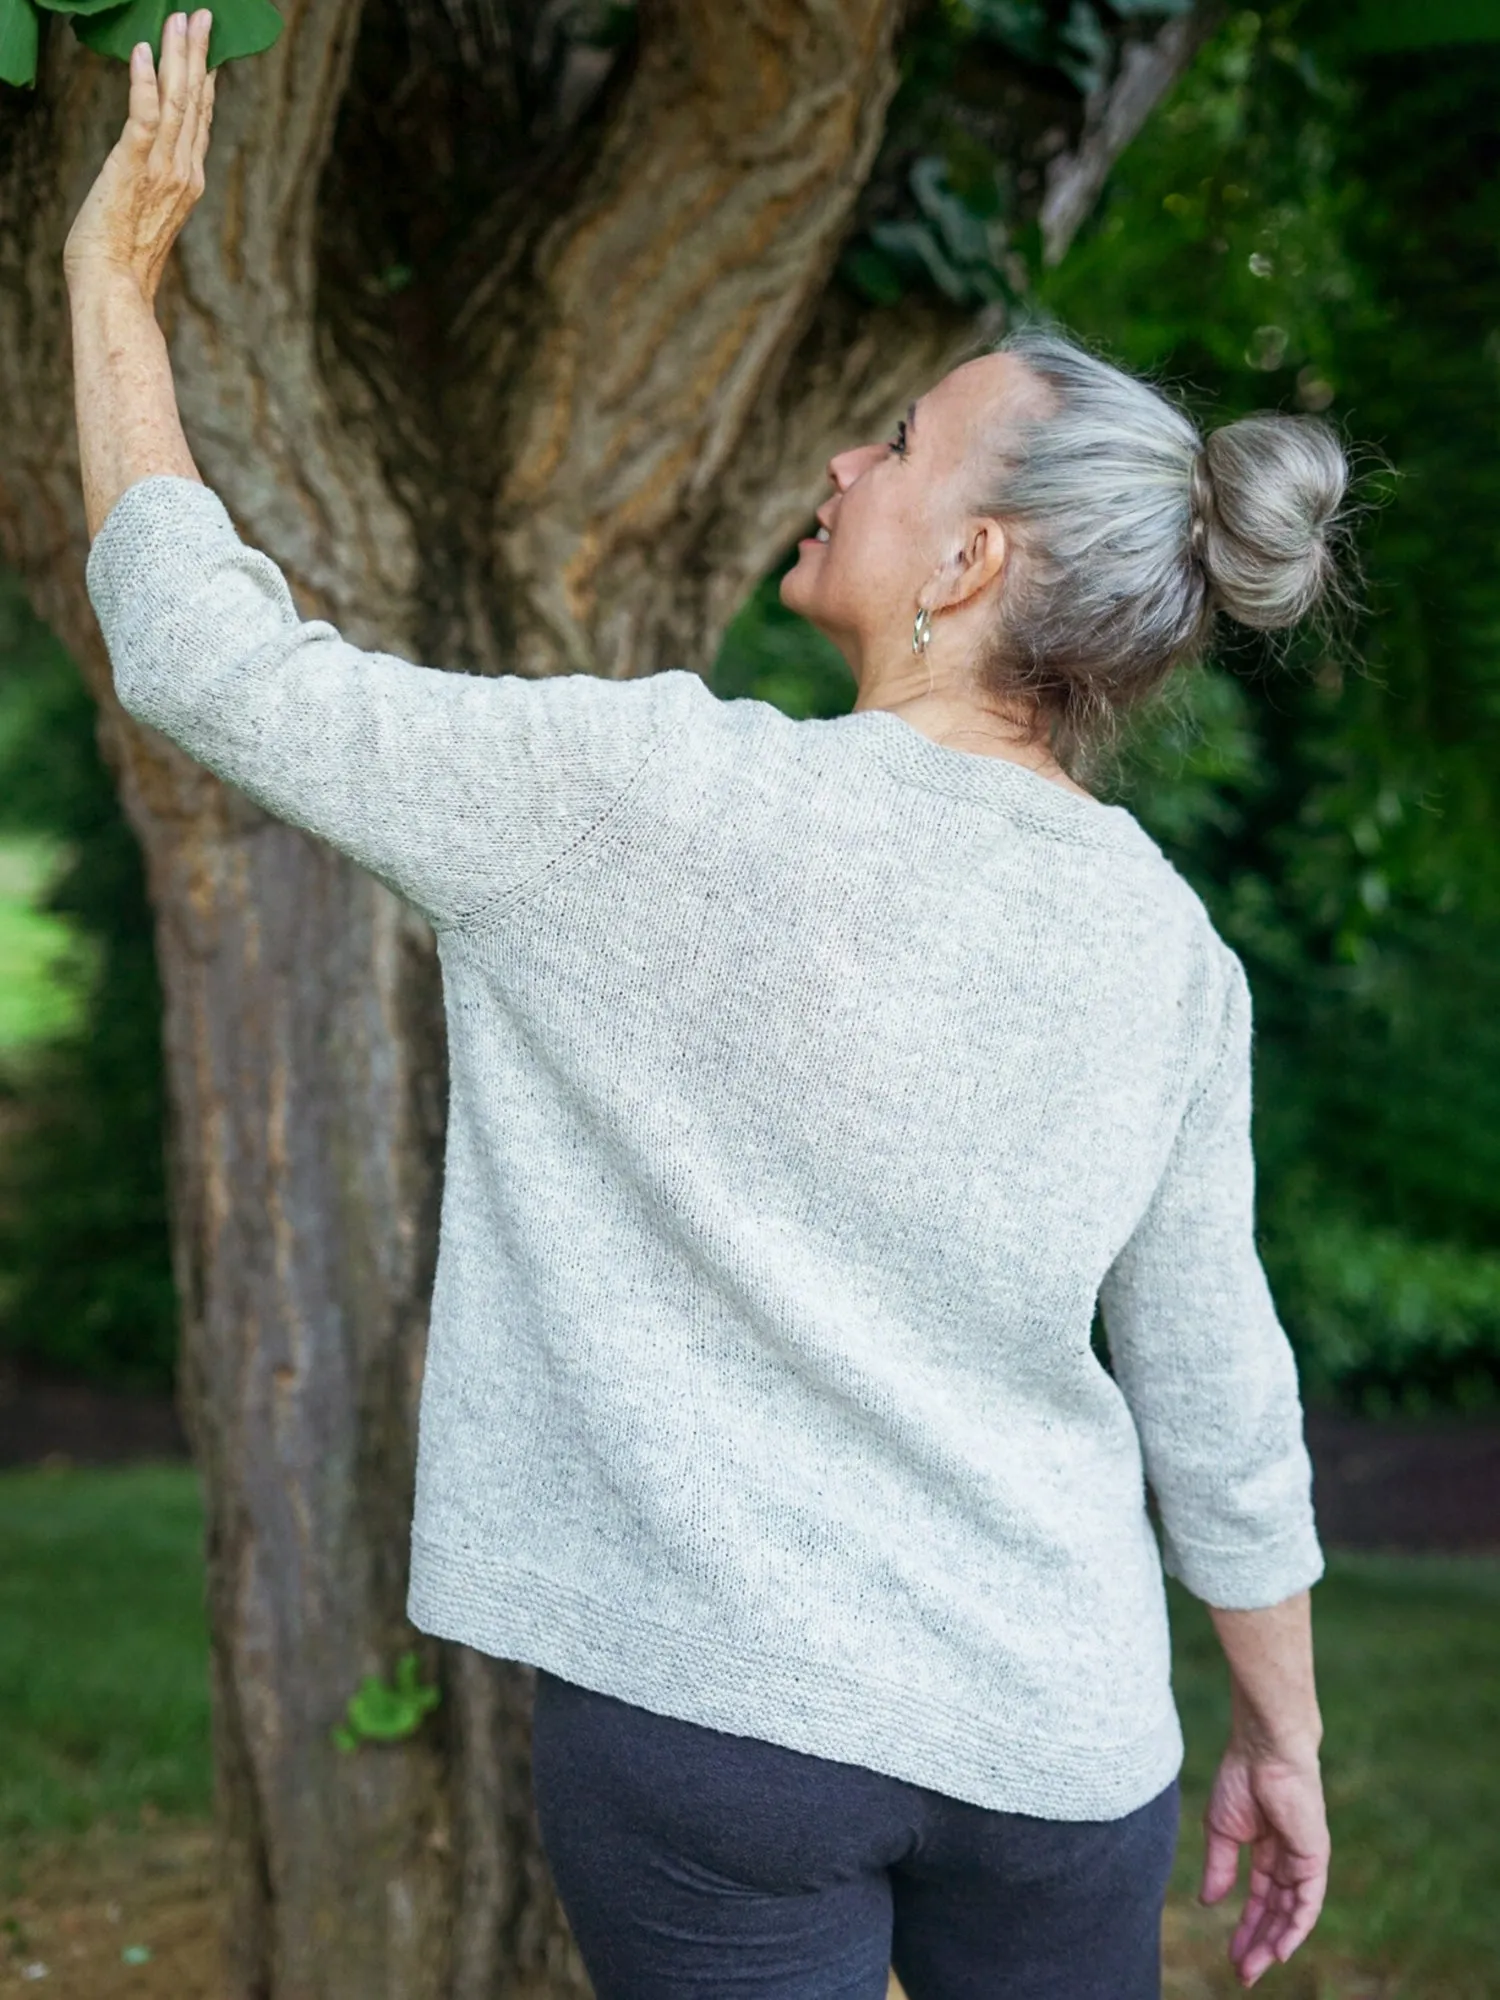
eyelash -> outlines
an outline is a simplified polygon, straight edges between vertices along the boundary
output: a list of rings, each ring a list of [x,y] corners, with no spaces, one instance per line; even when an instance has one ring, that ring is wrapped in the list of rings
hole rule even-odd
[[[888,449],[901,458],[906,457],[907,447],[907,427],[906,420],[901,420],[898,424],[895,437],[888,445]]]

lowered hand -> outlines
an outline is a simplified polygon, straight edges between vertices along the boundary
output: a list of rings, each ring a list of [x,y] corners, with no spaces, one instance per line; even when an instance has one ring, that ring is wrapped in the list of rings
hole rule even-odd
[[[1242,1843],[1252,1847],[1249,1889],[1244,1910],[1228,1952],[1242,1985],[1250,1987],[1270,1965],[1287,1960],[1313,1929],[1326,1895],[1330,1842],[1316,1750],[1281,1756],[1232,1740],[1218,1771],[1204,1819],[1206,1842],[1201,1899],[1206,1905],[1218,1902],[1235,1886]]]

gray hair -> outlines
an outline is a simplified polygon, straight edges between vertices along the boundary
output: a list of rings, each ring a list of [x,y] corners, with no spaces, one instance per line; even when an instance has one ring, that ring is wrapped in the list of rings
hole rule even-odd
[[[1346,456],[1333,427],[1314,417],[1258,413],[1201,435],[1186,415],[1154,387],[1115,368],[1053,331],[1024,327],[998,342],[998,351],[1015,355],[1050,392],[1046,410],[1005,429],[974,509],[1015,525],[1016,566],[1002,593],[998,625],[980,673],[986,693],[1032,696],[1061,761],[1085,757],[1099,740],[1112,738],[1116,718],[1209,644],[1217,611],[1259,631],[1291,627],[1337,587],[1339,511],[1350,475]]]

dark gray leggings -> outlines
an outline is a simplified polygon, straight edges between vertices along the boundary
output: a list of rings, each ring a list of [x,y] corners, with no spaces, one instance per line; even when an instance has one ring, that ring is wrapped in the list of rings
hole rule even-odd
[[[1160,1917],[1178,1829],[1178,1783],[1126,1817],[1108,1822],[1057,1822],[980,1808],[884,1775],[658,1715],[538,1671],[533,1742],[534,1794],[544,1849],[598,2000],[885,2000],[888,1967],[894,1965],[910,2000],[1160,2000]]]

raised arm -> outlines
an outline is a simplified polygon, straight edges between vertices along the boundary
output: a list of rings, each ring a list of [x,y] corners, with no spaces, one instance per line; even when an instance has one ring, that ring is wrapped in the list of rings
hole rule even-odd
[[[1322,1572],[1295,1365],[1255,1245],[1251,1115],[1251,998],[1240,960],[1220,946],[1214,1026],[1205,1063],[1152,1202],[1101,1287],[1101,1304],[1112,1363],[1141,1437],[1145,1467],[1161,1513],[1164,1565],[1209,1606],[1230,1667],[1233,1726],[1205,1823],[1204,1901],[1217,1902],[1234,1886],[1241,1843],[1251,1846],[1249,1897],[1229,1950],[1242,1984],[1251,1985],[1271,1963],[1286,1959],[1310,1931],[1321,1907],[1328,1866],[1328,1839],[1318,1767],[1319,1720],[1313,1681],[1308,1588]]]
[[[161,76],[155,74],[149,44],[138,44],[131,57],[128,118],[122,134],[73,224],[63,255],[72,312],[76,406],[85,507],[90,538],[97,535],[113,505],[132,483],[157,473],[199,479],[181,427],[166,345],[154,313],[154,298],[172,246],[203,188],[215,77],[205,69],[211,14],[171,15],[163,26]]]
[[[214,85],[205,68],[209,14],[167,21],[159,80],[145,44],[131,59],[129,120],[70,233],[65,259],[74,319],[78,426],[91,547],[87,577],[125,710],[172,740],[267,811],[346,852],[444,928],[485,919],[579,848],[627,794],[655,750],[688,674],[620,683],[575,673],[543,681],[439,672],[348,644],[329,623],[302,620],[277,565],[241,541],[224,507],[198,476],[179,421],[169,360],[152,304],[168,254],[202,187]]]

